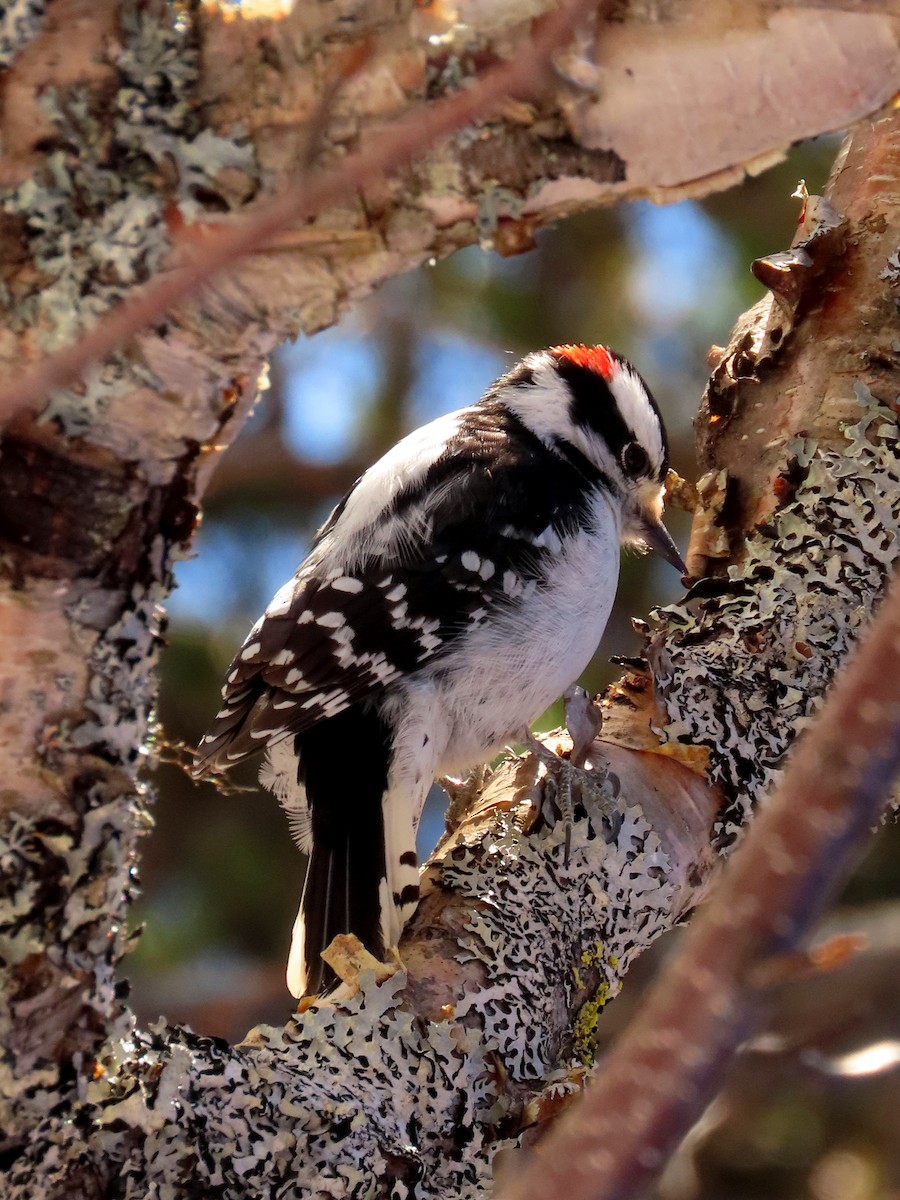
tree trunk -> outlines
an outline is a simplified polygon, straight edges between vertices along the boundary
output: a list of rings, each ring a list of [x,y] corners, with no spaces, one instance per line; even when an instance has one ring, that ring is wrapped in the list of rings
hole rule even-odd
[[[895,556],[899,498],[895,417],[899,218],[891,199],[900,151],[897,114],[858,127],[827,191],[839,219],[813,211],[792,259],[762,266],[777,295],[748,315],[716,369],[698,421],[705,480],[692,546],[693,593],[654,618],[646,672],[627,675],[614,693],[594,764],[608,772],[605,788],[585,787],[568,861],[555,811],[531,759],[504,764],[429,863],[425,898],[403,942],[407,972],[306,1012],[282,1029],[259,1028],[238,1048],[168,1027],[137,1030],[114,972],[126,949],[125,915],[147,808],[139,771],[153,704],[162,604],[216,457],[250,411],[267,353],[287,335],[332,323],[343,304],[391,275],[478,239],[509,252],[525,248],[541,222],[623,196],[704,194],[801,137],[860,118],[890,95],[898,79],[898,23],[878,6],[749,4],[725,46],[726,3],[664,20],[607,9],[564,61],[556,92],[450,139],[398,175],[279,239],[42,408],[12,415],[0,444],[0,636],[3,648],[0,939],[2,962],[0,1117],[9,1196],[485,1194],[494,1158],[557,1093],[573,1089],[598,1016],[636,954],[697,903],[721,846],[733,839],[869,614]],[[187,6],[55,0],[46,8],[21,0],[0,23],[4,203],[0,237],[6,315],[0,349],[8,365],[26,362],[75,337],[154,271],[177,271],[185,235],[233,215],[305,164],[333,64],[364,38],[370,57],[339,93],[313,149],[330,164],[413,99],[436,96],[517,44],[507,9],[440,31],[432,14],[395,1],[366,6],[303,3],[283,22],[234,21]],[[646,137],[662,80],[671,91],[663,114],[696,137]]]

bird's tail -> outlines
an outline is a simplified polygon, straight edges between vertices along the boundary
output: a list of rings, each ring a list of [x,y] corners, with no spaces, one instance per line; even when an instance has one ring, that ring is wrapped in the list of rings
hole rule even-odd
[[[309,817],[303,828],[309,860],[299,912],[294,926],[287,975],[288,988],[296,997],[330,991],[337,979],[320,957],[336,935],[352,932],[375,957],[383,960],[388,947],[395,945],[418,896],[418,875],[414,849],[414,816],[406,789],[389,788],[393,750],[388,727],[374,709],[354,706],[296,737],[295,753],[298,757],[298,784],[304,790]]]
[[[357,835],[357,831],[346,828],[344,838],[334,839],[327,845],[313,840],[299,911],[293,929],[287,972],[287,986],[295,997],[326,993],[332,989],[337,981],[334,973],[321,958],[321,954],[339,934],[354,933],[373,955],[382,959],[385,949],[381,932],[379,886],[385,873],[377,850],[383,839]]]

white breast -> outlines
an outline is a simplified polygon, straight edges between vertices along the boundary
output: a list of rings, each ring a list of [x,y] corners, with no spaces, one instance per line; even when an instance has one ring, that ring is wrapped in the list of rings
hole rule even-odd
[[[619,519],[604,497],[598,496],[593,530],[570,537],[555,556],[552,569],[545,582],[526,584],[526,591],[506,607],[492,612],[482,624],[462,639],[449,659],[443,659],[410,685],[410,701],[418,688],[421,702],[441,714],[445,747],[438,770],[442,773],[459,771],[488,759],[510,741],[518,741],[523,730],[581,674],[595,652],[607,622],[617,586],[619,567]]]

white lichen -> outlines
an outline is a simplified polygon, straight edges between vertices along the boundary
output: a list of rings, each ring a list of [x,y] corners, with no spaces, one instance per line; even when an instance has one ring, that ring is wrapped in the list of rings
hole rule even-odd
[[[216,1193],[235,1200],[256,1193],[280,1197],[353,1196],[482,1197],[489,1192],[494,1150],[517,1142],[515,1125],[501,1138],[497,1126],[511,1114],[509,1097],[499,1085],[498,1060],[509,1077],[541,1087],[572,1063],[565,1047],[553,1044],[554,1003],[571,1003],[578,962],[595,968],[609,994],[632,956],[671,922],[672,892],[658,840],[639,810],[618,800],[609,811],[587,799],[574,824],[568,866],[562,825],[547,825],[525,837],[505,813],[487,835],[457,846],[442,868],[442,883],[479,900],[460,942],[460,956],[477,955],[489,977],[446,1021],[426,1021],[405,1004],[403,971],[379,985],[365,972],[356,996],[310,1009],[280,1029],[259,1028],[239,1047],[162,1025],[140,1032],[120,1019],[92,1062],[84,1063],[77,1091],[61,1111],[53,1072],[16,1078],[18,1107],[30,1113],[28,1141],[5,1178],[5,1200],[33,1196],[36,1178],[45,1189],[68,1182],[75,1160],[117,1180],[116,1193],[128,1198]],[[108,887],[98,897],[86,887],[85,870],[92,854],[121,842],[106,812],[98,809],[77,849],[62,835],[76,893],[66,902],[64,936],[121,917]],[[4,858],[21,882],[23,858]],[[115,1005],[104,974],[101,990],[111,1008]],[[45,940],[32,924],[32,943]]]
[[[251,177],[255,168],[252,148],[239,129],[227,138],[202,127],[193,97],[199,74],[198,49],[191,21],[160,21],[157,13],[132,1],[123,6],[120,18],[122,44],[115,61],[120,83],[109,101],[114,112],[95,112],[96,98],[86,86],[46,90],[39,103],[57,131],[60,146],[47,153],[33,177],[0,191],[0,204],[7,215],[19,218],[40,283],[15,304],[13,331],[24,333],[27,328],[46,352],[72,342],[139,284],[158,272],[171,248],[171,215],[177,212],[177,224],[198,220],[211,196],[219,209],[230,203],[219,182],[223,170],[236,167]],[[80,386],[54,392],[43,419],[57,418],[68,434],[85,433],[112,395],[127,395],[138,383],[126,354],[119,354]]]
[[[673,887],[668,878],[668,859],[643,812],[620,796],[610,803],[590,804],[571,828],[569,858],[566,864],[566,835],[562,821],[539,837],[523,837],[511,815],[502,813],[478,846],[456,848],[441,867],[441,882],[475,901],[465,932],[460,936],[460,961],[475,958],[487,970],[487,983],[471,992],[456,1016],[475,1015],[512,1079],[539,1083],[561,1063],[554,1015],[572,1008],[581,966],[592,966],[613,995],[632,960],[672,923]]]
[[[314,1007],[279,1029],[260,1028],[241,1047],[162,1026],[139,1033],[123,1008],[113,969],[126,947],[122,916],[131,890],[133,845],[145,818],[137,800],[106,797],[88,782],[79,794],[84,811],[75,829],[37,820],[13,820],[0,846],[5,913],[0,946],[11,972],[43,957],[74,979],[84,1028],[97,1031],[95,1058],[79,1060],[63,1084],[52,1056],[22,1052],[22,1021],[13,988],[3,990],[0,1085],[8,1103],[1,1122],[21,1144],[4,1179],[6,1200],[67,1191],[81,1171],[125,1197],[217,1195],[234,1200],[258,1193],[278,1197],[482,1197],[490,1191],[493,1152],[516,1143],[522,1098],[578,1077],[599,1014],[636,955],[673,922],[677,895],[658,835],[633,799],[583,794],[572,827],[568,863],[564,823],[546,818],[525,835],[508,809],[499,809],[489,830],[460,836],[437,868],[436,885],[469,898],[468,917],[458,936],[460,960],[477,960],[481,981],[439,1022],[415,1016],[404,1001],[402,972],[378,986],[367,976],[353,999]],[[720,830],[728,837],[777,770],[798,726],[808,719],[843,654],[868,616],[894,556],[900,498],[895,416],[858,388],[862,416],[846,430],[845,454],[798,442],[790,449],[807,475],[791,501],[751,540],[748,562],[730,573],[731,593],[661,610],[652,650],[671,719],[668,732],[709,745],[713,772],[736,799]],[[119,711],[115,697],[133,685],[142,695],[155,635],[142,606],[126,607],[114,637],[135,644],[119,664],[100,656],[94,666],[101,698],[84,732],[93,739],[106,723],[134,733],[133,716]],[[592,992],[574,1032],[561,1027],[559,1014],[571,1011],[587,988]],[[112,757],[128,752],[115,735],[89,744]]]
[[[8,68],[23,49],[39,32],[46,12],[46,0],[8,0],[0,9],[0,69]]]
[[[663,731],[666,738],[710,748],[710,778],[724,786],[731,802],[721,815],[717,831],[722,844],[733,842],[756,803],[779,777],[786,750],[821,705],[826,687],[867,621],[896,560],[900,523],[900,461],[896,415],[882,405],[859,383],[854,389],[861,411],[859,422],[845,427],[846,445],[837,450],[820,449],[808,440],[798,439],[787,450],[805,476],[791,501],[748,539],[744,561],[727,569],[730,589],[719,595],[657,609],[649,654],[669,720]]]

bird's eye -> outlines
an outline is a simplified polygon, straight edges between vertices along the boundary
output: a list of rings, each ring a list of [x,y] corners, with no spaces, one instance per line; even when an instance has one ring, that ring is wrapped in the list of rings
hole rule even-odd
[[[621,453],[621,460],[623,468],[628,475],[635,478],[643,474],[649,473],[649,458],[643,447],[636,440],[626,444]]]

